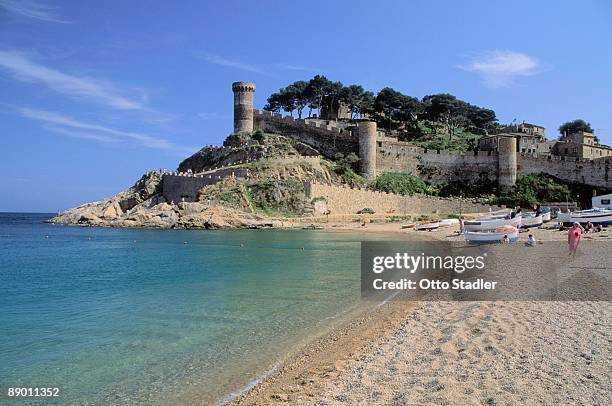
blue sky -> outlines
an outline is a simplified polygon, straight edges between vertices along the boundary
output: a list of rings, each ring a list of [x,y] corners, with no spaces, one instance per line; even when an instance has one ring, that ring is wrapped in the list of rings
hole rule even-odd
[[[176,2],[162,1],[92,1],[0,0],[0,123],[2,187],[0,191],[0,211],[43,211],[52,212],[109,196],[133,184],[145,170],[176,167],[181,160],[206,144],[220,144],[232,129],[232,81],[247,80],[257,83],[256,106],[262,107],[268,94],[291,82],[320,73],[346,84],[358,83],[375,92],[387,85],[415,97],[447,91],[469,102],[494,109],[501,122],[526,121],[545,125],[551,139],[562,122],[579,117],[591,122],[603,142],[612,145],[612,2],[606,1],[464,1],[320,1],[301,2],[259,1]]]

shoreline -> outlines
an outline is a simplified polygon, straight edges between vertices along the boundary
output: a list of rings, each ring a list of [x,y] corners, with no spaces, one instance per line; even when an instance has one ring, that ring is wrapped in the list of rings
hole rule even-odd
[[[589,325],[606,325],[607,320],[594,317],[611,313],[608,302],[575,302],[577,306],[561,302],[515,302],[509,305],[499,302],[479,302],[463,303],[451,302],[431,303],[415,301],[392,300],[391,294],[387,299],[377,302],[365,302],[349,307],[320,328],[312,329],[304,339],[285,349],[280,357],[266,359],[261,365],[268,370],[262,370],[248,382],[219,397],[218,401],[229,404],[273,404],[285,402],[311,404],[320,399],[333,402],[368,403],[375,379],[362,388],[354,376],[369,375],[380,375],[391,381],[397,377],[389,376],[389,371],[413,365],[416,356],[407,345],[403,354],[411,354],[405,365],[396,366],[390,359],[383,357],[385,367],[381,367],[380,354],[382,347],[388,353],[390,343],[399,342],[408,334],[416,334],[405,326],[423,333],[413,339],[435,339],[426,346],[416,347],[413,351],[436,352],[426,360],[433,362],[458,363],[461,358],[450,359],[469,350],[463,350],[454,355],[455,347],[464,348],[471,339],[486,337],[489,341],[469,351],[485,354],[502,351],[495,343],[499,336],[504,336],[500,343],[510,342],[508,349],[528,353],[529,343],[514,335],[515,324],[531,327],[528,332],[547,332],[531,338],[540,344],[559,336],[563,345],[582,331],[591,331]],[[369,223],[363,228],[359,222],[347,223],[330,223],[322,229],[312,231],[323,233],[361,233],[364,241],[369,235],[382,234],[405,241],[428,240],[462,241],[455,225],[434,231],[417,231],[401,228],[402,222]],[[520,235],[523,241],[529,233],[534,233],[539,241],[565,241],[567,233],[557,231],[552,222],[541,229],[530,229]],[[609,227],[604,232],[585,234],[583,246],[588,254],[588,240],[598,240],[607,244],[612,237],[612,231]],[[437,344],[437,340],[446,340],[447,336],[437,337],[436,332],[447,329],[463,331],[457,341],[448,346]],[[588,348],[578,353],[564,354],[564,347],[557,350],[573,362],[595,357]],[[421,384],[436,387],[453,387],[459,383],[440,379]],[[185,403],[206,395],[195,390],[188,396],[177,399],[177,404]],[[484,332],[474,338],[471,326],[477,319],[485,324],[477,328]],[[551,326],[564,318],[570,320],[559,325],[571,333],[550,330]],[[408,375],[413,379],[422,372],[431,375],[440,371],[414,369]],[[609,332],[598,327],[592,330],[601,338],[609,339]],[[481,369],[477,364],[459,372],[470,375]],[[524,319],[524,314],[534,319],[541,318],[547,323],[540,325]],[[478,386],[494,387],[493,383],[484,381],[469,389],[478,392]],[[522,403],[526,402],[510,392],[507,399]],[[506,355],[511,362],[523,362],[511,353]],[[503,319],[500,325],[491,326],[487,320]],[[610,255],[601,248],[598,252],[602,260]],[[464,393],[455,393],[456,397],[469,402]],[[385,393],[386,403],[390,403],[394,395]],[[416,403],[436,403],[420,399],[410,399]],[[601,372],[593,373],[596,378],[583,378],[602,380]],[[432,315],[438,319],[438,324],[429,324]],[[266,228],[266,230],[289,230],[286,228]],[[581,377],[591,374],[580,369]],[[403,385],[413,385],[412,381],[402,381]],[[557,364],[574,371],[562,362]],[[430,390],[416,387],[417,392]],[[493,328],[507,330],[503,334]],[[520,312],[514,312],[515,303]],[[598,390],[595,399],[601,399]],[[518,375],[516,383],[523,379]]]
[[[433,308],[445,309],[449,313],[461,314],[460,320],[445,320],[444,310],[433,310],[439,319],[436,328],[468,329],[466,333],[460,334],[454,346],[463,346],[472,332],[468,327],[483,313],[485,320],[507,313],[502,327],[497,331],[491,331],[499,343],[506,340],[506,335],[499,332],[506,329],[515,330],[517,325],[537,323],[524,319],[526,314],[542,316],[541,308],[545,309],[545,319],[540,327],[542,331],[553,330],[557,327],[551,319],[568,319],[567,331],[563,332],[563,347],[577,335],[588,330],[589,323],[593,323],[601,313],[610,314],[610,302],[506,302],[432,302],[392,300],[394,294],[377,304],[370,304],[358,314],[353,315],[320,337],[312,340],[298,348],[289,357],[263,376],[258,377],[254,384],[224,404],[233,405],[252,405],[285,403],[300,404],[311,404],[317,401],[358,403],[369,402],[365,389],[355,388],[351,380],[358,379],[360,384],[363,373],[373,374],[373,380],[380,373],[390,374],[377,363],[372,367],[364,366],[364,360],[378,358],[381,348],[391,349],[398,338],[411,333],[406,328],[407,323],[421,326],[423,317],[428,317]],[[443,231],[429,232],[408,232],[400,229],[390,230],[387,223],[378,227],[354,228],[325,228],[325,232],[354,232],[360,229],[366,233],[405,234],[408,239],[459,240],[462,236],[451,232],[452,228]],[[521,402],[537,401],[537,397],[519,396],[511,390],[507,393],[497,393],[488,397],[489,389],[486,385],[496,386],[492,381],[486,384],[480,383],[481,388],[466,389],[464,393],[453,394],[467,403],[476,404],[482,403],[472,398],[472,393],[480,393],[485,404],[500,396],[503,401],[511,400]],[[566,233],[557,231],[555,227],[522,232],[523,240],[529,232],[536,234],[540,241],[565,241]],[[540,393],[540,397],[547,397],[554,401],[573,399],[581,394],[575,389],[571,394],[558,384],[557,392],[550,394]],[[506,356],[513,360],[517,352],[521,353],[529,350],[511,344],[515,341],[522,341],[513,330]],[[524,377],[511,375],[506,385],[529,386]],[[540,344],[553,338],[552,332],[550,337],[540,334],[533,338],[538,346],[534,351],[541,351]],[[593,358],[597,352],[593,353],[563,353],[563,357]],[[427,382],[421,394],[426,403],[438,403],[433,399],[428,398],[424,394],[431,392]],[[589,400],[603,399],[606,391],[599,387]],[[495,355],[498,350],[485,338],[483,348]],[[429,325],[421,327],[425,336],[435,335],[437,331]],[[612,239],[611,231],[607,230],[599,235],[604,240]],[[434,392],[447,385],[461,387],[463,383],[449,383],[440,385]],[[382,356],[389,364],[396,356]],[[604,330],[599,336],[609,339],[609,332]],[[563,364],[569,375],[574,366]],[[433,350],[437,354],[438,349],[425,347],[420,349],[424,351]],[[463,356],[461,347],[457,356],[457,363]],[[413,361],[419,354],[409,354],[408,358]],[[340,383],[345,385],[343,392],[336,389]],[[515,303],[517,308],[522,308],[522,314],[512,309]],[[556,314],[559,307],[566,311],[562,315]],[[609,368],[605,361],[599,360],[603,368]],[[359,395],[347,401],[354,392]],[[424,374],[433,374],[426,367]],[[435,363],[436,356],[427,359]],[[439,345],[434,342],[429,342],[431,346]],[[475,349],[476,354],[481,353],[480,349]],[[520,354],[519,361],[526,357]],[[495,362],[494,357],[486,362]],[[441,343],[450,338],[445,336]],[[417,370],[422,366],[413,365]]]
[[[219,404],[236,405],[253,405],[292,401],[298,399],[304,401],[313,399],[322,388],[326,378],[337,369],[340,364],[354,358],[360,358],[373,343],[391,333],[397,326],[418,304],[404,301],[394,302],[387,300],[375,304],[371,303],[362,304],[356,309],[342,316],[340,320],[295,349],[283,360],[270,370],[253,380],[254,384],[238,389],[236,395],[228,399],[227,395]]]

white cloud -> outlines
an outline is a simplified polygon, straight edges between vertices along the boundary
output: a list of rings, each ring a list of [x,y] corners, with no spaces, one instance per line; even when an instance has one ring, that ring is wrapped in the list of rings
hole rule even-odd
[[[46,126],[48,130],[68,137],[96,141],[106,143],[116,143],[120,141],[119,139],[106,135],[87,132],[69,130],[69,129],[53,126]]]
[[[310,67],[298,65],[279,65],[280,68],[286,70],[300,71],[315,72],[319,72],[322,70],[321,69]]]
[[[494,88],[503,87],[508,87],[514,84],[515,78],[521,76],[531,76],[539,72],[540,65],[539,61],[535,58],[524,53],[509,51],[490,51],[481,54],[471,60],[468,64],[458,66],[462,69],[480,74],[486,86]]]
[[[120,95],[112,84],[102,81],[90,78],[73,76],[38,64],[28,59],[18,52],[0,51],[0,68],[12,73],[14,78],[23,82],[40,83],[45,85],[57,92],[74,97],[87,99],[114,109],[125,110],[149,110],[140,102]]]
[[[54,8],[33,1],[23,0],[0,0],[0,8],[3,8],[13,13],[26,17],[48,22],[63,23],[70,23],[57,17],[53,12]]]
[[[56,132],[62,132],[65,136],[71,133],[74,137],[76,133],[73,129],[84,130],[88,130],[85,132],[80,132],[81,138],[88,136],[91,140],[94,133],[103,133],[97,135],[97,141],[111,142],[126,139],[134,141],[146,147],[185,154],[189,154],[198,149],[198,148],[177,145],[165,139],[150,136],[145,134],[114,129],[96,124],[79,121],[71,117],[59,113],[41,110],[20,107],[16,110],[21,116],[40,121],[52,125],[50,129]]]
[[[259,67],[249,64],[243,63],[238,61],[230,60],[218,55],[207,53],[196,53],[196,56],[205,60],[210,63],[222,66],[234,68],[264,75],[269,75],[269,73]]]

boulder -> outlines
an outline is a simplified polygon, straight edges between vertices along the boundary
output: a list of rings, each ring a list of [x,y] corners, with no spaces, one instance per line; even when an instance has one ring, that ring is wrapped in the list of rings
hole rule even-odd
[[[203,204],[195,202],[181,202],[177,205],[182,215],[190,215],[199,213],[203,212],[206,208]]]
[[[118,203],[114,202],[110,204],[102,211],[102,217],[106,219],[114,219],[119,217],[124,214],[123,213]]]
[[[131,214],[130,214],[128,218],[125,220],[134,221],[138,223],[143,223],[151,219],[154,216],[150,213],[146,212],[139,212]]]
[[[106,224],[104,221],[97,216],[91,213],[85,213],[80,216],[80,217],[78,221],[79,224],[96,225],[102,225]]]
[[[153,210],[162,211],[172,211],[175,209],[171,205],[165,202],[158,204],[152,208]]]
[[[134,196],[130,196],[123,199],[119,201],[119,205],[121,210],[124,212],[126,212],[130,210],[139,204],[139,200]]]
[[[159,219],[165,223],[170,223],[174,224],[175,223],[179,220],[179,216],[176,212],[172,211],[163,211],[158,214]]]

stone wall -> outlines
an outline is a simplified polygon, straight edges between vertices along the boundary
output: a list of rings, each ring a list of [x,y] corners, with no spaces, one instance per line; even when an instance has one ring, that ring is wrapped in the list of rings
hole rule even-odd
[[[566,157],[552,156],[546,157],[538,156],[522,155],[518,157],[518,172],[526,174],[545,173],[555,176],[566,181],[582,183],[588,185],[608,189],[612,189],[612,158],[605,158],[594,160],[582,160],[571,157]]]
[[[240,165],[249,163],[264,162],[268,162],[278,165],[287,165],[299,163],[306,163],[315,166],[320,164],[320,156],[308,157],[300,156],[298,157],[292,157],[276,158],[272,160],[268,160],[264,159],[256,161],[237,161],[229,164],[223,167],[216,167],[202,173],[167,172],[162,175],[162,193],[165,199],[169,202],[173,201],[176,203],[183,201],[192,202],[197,200],[198,191],[205,186],[212,185],[228,177],[234,177],[240,179],[244,179],[249,177],[249,169],[242,167],[233,167],[234,164]]]
[[[333,214],[356,214],[360,209],[371,208],[377,213],[412,214],[424,214],[437,212],[442,214],[486,212],[490,210],[497,210],[501,207],[478,204],[468,199],[450,198],[440,198],[420,195],[408,196],[340,186],[335,186],[306,181],[305,186],[307,196],[312,199],[319,200],[324,199],[328,210]]]
[[[248,169],[242,168],[228,168],[218,170],[210,174],[201,174],[197,175],[184,173],[164,173],[162,179],[162,194],[167,201],[177,203],[183,201],[192,202],[197,201],[198,191],[206,186],[214,184],[226,178],[234,176],[237,177],[246,177]]]
[[[471,151],[464,153],[435,150],[426,150],[404,142],[384,140],[378,143],[377,165],[379,173],[386,172],[398,172],[409,173],[419,176],[432,183],[441,183],[460,180],[472,182],[484,177],[492,181],[497,181],[498,175],[498,153],[490,151]]]
[[[351,131],[345,130],[332,124],[328,125],[324,125],[316,120],[295,119],[290,116],[284,116],[266,111],[254,110],[254,128],[263,130],[267,132],[280,134],[295,139],[313,147],[327,157],[332,158],[338,152],[345,154],[352,152],[358,155],[358,136]]]

